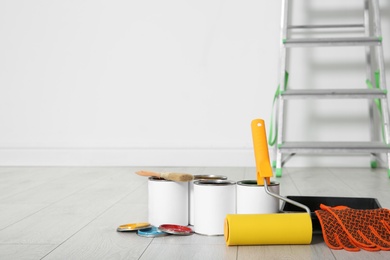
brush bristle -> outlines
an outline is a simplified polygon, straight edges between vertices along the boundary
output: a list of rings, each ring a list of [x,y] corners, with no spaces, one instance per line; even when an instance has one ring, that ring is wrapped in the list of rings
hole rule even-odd
[[[181,182],[188,182],[193,180],[194,179],[193,175],[184,173],[162,173],[161,176],[163,178],[169,180]]]

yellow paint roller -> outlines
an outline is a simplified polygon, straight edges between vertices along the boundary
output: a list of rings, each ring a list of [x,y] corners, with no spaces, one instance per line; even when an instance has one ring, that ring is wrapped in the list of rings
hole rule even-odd
[[[292,200],[273,193],[269,191],[268,186],[270,183],[270,179],[273,175],[271,166],[269,161],[269,157],[264,120],[260,119],[254,119],[251,124],[257,174],[257,184],[264,186],[265,192],[269,195],[297,206],[304,209],[307,213],[289,213],[267,214],[227,214],[225,221],[224,230],[225,240],[227,245],[261,245],[284,244],[310,244],[312,239],[312,226],[310,213],[310,209],[304,205]]]

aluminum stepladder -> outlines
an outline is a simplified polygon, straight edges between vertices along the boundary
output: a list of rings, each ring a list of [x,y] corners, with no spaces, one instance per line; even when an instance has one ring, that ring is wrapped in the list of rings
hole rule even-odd
[[[275,168],[275,176],[281,177],[283,164],[296,154],[366,154],[371,155],[371,168],[377,168],[377,159],[381,160],[380,155],[385,155],[388,175],[390,178],[389,115],[383,50],[379,4],[378,0],[364,0],[364,10],[363,14],[364,22],[360,24],[301,25],[289,25],[289,18],[290,6],[294,0],[282,0],[281,31],[280,38],[279,85],[277,90],[275,112],[276,117],[274,134],[276,143],[272,144],[273,158],[272,164]],[[285,112],[284,103],[290,99],[367,99],[369,103],[370,131],[370,142],[284,142],[284,128]],[[365,47],[366,57],[366,68],[367,88],[353,89],[320,89],[295,90],[286,88],[288,75],[287,70],[287,54],[290,48],[321,47],[333,47],[360,46]],[[357,37],[321,38],[313,38],[299,39],[289,38],[289,31],[297,29],[339,29],[358,28],[364,29],[364,35]]]

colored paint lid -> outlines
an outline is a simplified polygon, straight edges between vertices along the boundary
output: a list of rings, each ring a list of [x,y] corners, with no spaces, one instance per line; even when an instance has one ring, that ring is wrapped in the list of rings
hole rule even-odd
[[[143,222],[145,223],[132,223],[120,225],[117,229],[118,232],[124,232],[135,231],[141,229],[143,229],[151,227],[151,224],[149,223]]]
[[[144,229],[141,229],[137,231],[137,233],[139,236],[152,238],[157,237],[159,237],[169,235],[169,234],[161,230],[154,226]]]
[[[189,235],[193,234],[193,230],[190,227],[178,225],[168,224],[162,224],[164,225],[160,225],[159,228],[160,230],[170,234],[177,235]]]

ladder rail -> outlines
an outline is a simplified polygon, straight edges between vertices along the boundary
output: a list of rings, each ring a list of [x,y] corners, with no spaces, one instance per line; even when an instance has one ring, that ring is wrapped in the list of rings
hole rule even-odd
[[[387,90],[386,81],[386,73],[384,65],[384,59],[383,50],[382,46],[378,47],[376,52],[378,61],[380,75],[379,79],[380,83],[380,88]],[[387,98],[381,101],[382,105],[382,118],[384,126],[383,127],[384,131],[385,143],[388,144],[390,139],[389,132],[389,114]],[[379,6],[378,0],[373,0],[372,3],[374,15],[374,32],[376,36],[382,36],[381,25]],[[389,171],[388,173],[390,177],[390,153],[387,153],[388,167]]]
[[[379,131],[380,131],[379,127],[375,127],[378,125],[378,117],[376,112],[375,114],[375,109],[376,109],[374,100],[370,99],[368,100],[369,126],[369,131],[371,140],[379,141],[380,139]],[[370,81],[373,85],[375,80],[374,71],[375,71],[373,59],[376,58],[371,55],[375,50],[373,46],[365,46],[366,72],[366,79]],[[369,0],[364,0],[364,24],[365,36],[368,37],[372,36],[371,30],[372,24],[370,20],[370,13],[372,12],[370,2]],[[377,167],[377,160],[378,156],[375,154],[371,154],[371,159],[370,159],[372,167]]]
[[[276,155],[276,176],[281,176],[282,162],[282,154],[278,147],[283,143],[283,139],[284,123],[283,125],[284,117],[284,101],[280,94],[278,97],[278,114],[276,127],[277,135],[277,142],[275,147]],[[279,82],[280,90],[284,91],[286,88],[285,82],[287,62],[287,57],[286,48],[284,48],[284,44],[281,40],[280,45],[280,60]],[[289,20],[288,22],[289,4],[289,0],[282,0],[281,31],[280,39],[286,39],[288,36],[288,29],[287,31]]]

